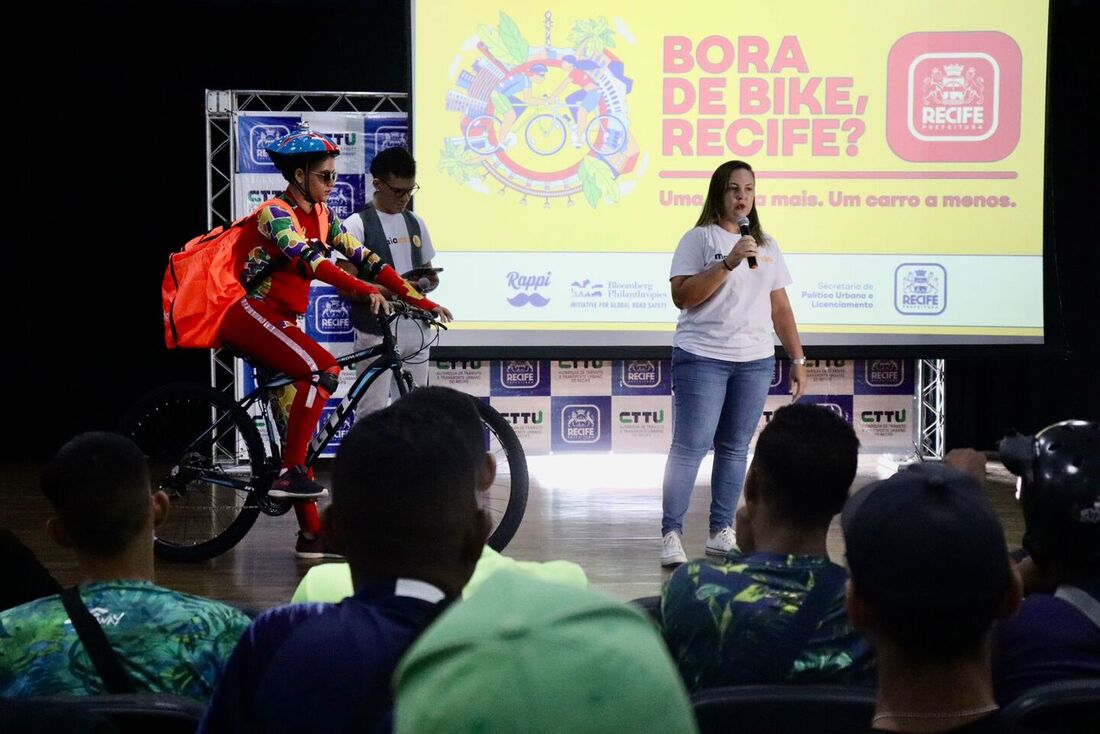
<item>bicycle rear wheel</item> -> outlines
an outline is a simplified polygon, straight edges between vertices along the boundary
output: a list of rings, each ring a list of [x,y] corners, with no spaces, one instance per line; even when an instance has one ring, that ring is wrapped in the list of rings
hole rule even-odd
[[[479,496],[479,504],[489,515],[492,521],[492,529],[487,544],[496,551],[502,551],[513,538],[525,513],[529,488],[528,466],[523,448],[510,423],[491,406],[481,401],[476,401],[485,429],[487,451],[495,456],[497,467],[497,473],[493,484]]]
[[[159,558],[176,561],[197,561],[212,558],[232,548],[248,532],[260,512],[258,501],[265,488],[266,454],[259,434],[250,416],[228,397],[205,386],[188,384],[173,384],[154,390],[140,399],[125,416],[119,432],[135,441],[149,459],[152,487],[167,492],[171,502],[168,517],[156,528],[155,551]]]

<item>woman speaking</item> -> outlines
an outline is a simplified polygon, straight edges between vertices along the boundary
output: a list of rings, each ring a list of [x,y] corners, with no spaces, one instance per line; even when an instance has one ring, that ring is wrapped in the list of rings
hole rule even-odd
[[[784,287],[793,282],[776,242],[762,230],[755,203],[755,175],[747,162],[729,160],[714,171],[697,225],[681,238],[671,263],[670,280],[673,303],[681,310],[673,340],[672,369],[674,420],[672,444],[664,473],[661,565],[672,566],[687,561],[682,544],[682,526],[702,458],[714,447],[707,554],[723,556],[736,544],[731,523],[745,478],[748,445],[760,419],[775,367],[773,329],[792,361],[790,384],[794,401],[804,393],[806,385],[805,359],[791,306]]]

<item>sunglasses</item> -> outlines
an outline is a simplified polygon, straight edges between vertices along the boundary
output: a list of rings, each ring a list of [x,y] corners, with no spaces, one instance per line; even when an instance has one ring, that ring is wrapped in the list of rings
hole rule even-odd
[[[340,175],[335,171],[312,171],[311,174],[319,177],[326,183],[336,183]]]
[[[379,183],[381,183],[389,189],[396,197],[401,198],[414,195],[420,188],[419,184],[415,184],[410,188],[397,188],[384,181],[377,179]]]

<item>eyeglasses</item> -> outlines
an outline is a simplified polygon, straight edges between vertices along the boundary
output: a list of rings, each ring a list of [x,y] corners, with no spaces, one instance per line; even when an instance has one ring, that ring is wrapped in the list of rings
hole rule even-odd
[[[340,175],[335,171],[311,171],[311,174],[315,175],[322,179],[326,183],[336,183]]]
[[[388,188],[396,197],[401,198],[412,196],[421,188],[419,184],[415,184],[410,188],[398,188],[393,186],[386,182],[379,179],[375,179],[377,180]]]

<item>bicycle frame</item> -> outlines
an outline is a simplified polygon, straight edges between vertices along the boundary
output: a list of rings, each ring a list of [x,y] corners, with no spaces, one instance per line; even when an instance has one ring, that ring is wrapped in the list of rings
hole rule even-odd
[[[343,368],[377,357],[376,361],[360,373],[340,403],[313,438],[307,448],[306,465],[310,467],[335,436],[340,428],[375,381],[388,370],[392,371],[402,394],[407,390],[402,375],[404,360],[390,326],[394,318],[403,318],[398,314],[392,318],[378,319],[383,329],[382,342],[368,349],[354,352],[337,359],[337,365]],[[272,391],[294,383],[296,379],[282,374],[262,382],[247,395],[237,402],[246,412],[258,402],[266,428],[271,460],[276,467],[281,459],[281,440],[274,426],[268,398]]]

